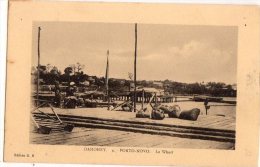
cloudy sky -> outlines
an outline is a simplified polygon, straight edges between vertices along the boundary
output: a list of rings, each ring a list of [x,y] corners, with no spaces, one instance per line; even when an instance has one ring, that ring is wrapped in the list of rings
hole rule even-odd
[[[237,27],[211,26],[191,26],[169,25],[145,24],[138,24],[137,76],[137,80],[163,80],[167,79],[182,82],[203,82],[216,81],[214,82],[236,83],[237,45]],[[33,48],[32,53],[34,67],[37,62],[37,36],[38,26],[41,26],[41,64],[45,65],[49,64],[57,66],[62,72],[69,64],[75,64],[78,62],[85,65],[84,72],[90,75],[104,76],[106,65],[106,53],[109,48],[110,52],[110,77],[128,79],[128,71],[133,73],[134,51],[134,24],[100,23],[36,22],[33,26]]]

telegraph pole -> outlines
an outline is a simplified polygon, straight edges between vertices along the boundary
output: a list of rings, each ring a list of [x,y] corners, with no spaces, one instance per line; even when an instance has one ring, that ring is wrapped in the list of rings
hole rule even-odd
[[[40,79],[39,81],[40,73],[40,35],[41,27],[38,27],[38,58],[37,73],[37,97],[36,106],[38,106],[39,100],[39,89]]]
[[[109,102],[110,104],[109,92],[109,88],[108,84],[109,80],[109,50],[107,50],[107,60],[106,73],[105,78],[106,76],[105,81],[106,90],[107,102],[107,110],[111,109],[110,108],[110,106]]]
[[[134,65],[134,112],[136,112],[136,68],[137,54],[137,23],[135,23],[135,50]]]

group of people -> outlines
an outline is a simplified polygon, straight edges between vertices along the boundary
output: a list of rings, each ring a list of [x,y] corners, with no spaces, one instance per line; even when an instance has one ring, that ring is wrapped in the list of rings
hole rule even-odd
[[[62,91],[60,87],[60,83],[57,81],[56,80],[54,90],[55,94],[55,98],[54,100],[57,107],[62,107],[62,103],[66,108],[75,108],[77,104],[77,100],[75,96],[76,88],[75,83],[70,81],[67,87],[66,86],[65,97],[62,95]],[[152,118],[157,119],[164,119],[165,116],[164,115],[165,111],[169,116],[170,117],[180,117],[180,108],[179,108],[175,106],[169,106],[171,107],[161,105],[159,106],[154,106],[153,109],[152,114]],[[207,115],[207,112],[210,107],[208,104],[208,99],[206,98],[204,102],[205,109]],[[131,112],[132,108],[132,104],[128,104],[128,103],[122,106],[123,110],[125,108],[129,108]],[[138,114],[137,112],[137,117],[148,117],[147,115],[139,112]],[[199,111],[196,110],[196,113],[194,118],[191,119],[197,119],[197,117]]]

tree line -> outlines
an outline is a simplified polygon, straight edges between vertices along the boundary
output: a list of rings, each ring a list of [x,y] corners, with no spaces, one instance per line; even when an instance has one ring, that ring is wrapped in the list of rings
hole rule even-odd
[[[33,84],[37,84],[37,72],[39,69],[39,78],[43,83],[41,84],[49,85],[53,85],[57,82],[66,84],[70,82],[74,82],[78,86],[95,86],[101,90],[104,90],[105,84],[105,78],[103,77],[91,76],[82,72],[85,66],[79,63],[78,63],[67,66],[62,72],[55,66],[50,65],[50,64],[38,66],[40,68],[32,67]],[[221,96],[236,97],[236,89],[232,85],[219,82],[197,83],[199,82],[193,83],[184,83],[173,81],[167,79],[163,81],[156,81],[157,83],[161,83],[161,85],[155,84],[155,81],[147,81],[145,80],[137,81],[137,87],[152,87],[162,89],[169,94],[173,94],[192,95],[197,94],[202,95],[200,94],[215,96]],[[129,91],[132,82],[133,85],[133,76],[130,72],[128,75],[128,79],[122,79],[110,78],[108,83],[110,90],[116,92]],[[87,80],[88,85],[84,84]]]
[[[235,85],[226,84],[221,82],[213,82],[203,83],[205,82],[200,83],[196,82],[197,83],[189,83],[171,82],[166,82],[169,83],[164,85],[164,89],[171,94],[185,94],[189,95],[196,94],[201,94],[214,96],[231,97],[236,97],[236,88],[234,87]]]
[[[32,67],[32,71],[31,73],[34,79],[33,80],[34,83],[37,83],[37,74],[39,70],[39,79],[41,79],[43,83],[43,84],[50,85],[55,84],[55,82],[61,82],[59,83],[66,82],[75,82],[77,85],[81,83],[86,81],[89,77],[88,75],[83,72],[84,67],[85,66],[79,63],[74,64],[70,65],[63,70],[63,74],[56,66],[53,66],[49,64],[45,65],[41,65],[38,67]]]

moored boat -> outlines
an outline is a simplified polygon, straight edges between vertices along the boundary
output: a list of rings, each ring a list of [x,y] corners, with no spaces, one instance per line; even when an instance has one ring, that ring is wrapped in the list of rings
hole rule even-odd
[[[208,102],[220,102],[224,99],[222,97],[218,97],[206,96],[195,96],[194,95],[193,100],[197,102],[202,102],[206,100],[207,98]]]

